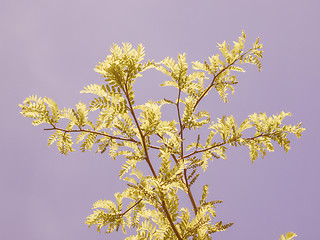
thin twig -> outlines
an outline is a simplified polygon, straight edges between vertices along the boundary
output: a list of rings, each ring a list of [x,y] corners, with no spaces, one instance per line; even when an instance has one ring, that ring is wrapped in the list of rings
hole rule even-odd
[[[216,85],[215,81],[221,74],[233,65],[239,60],[245,56],[247,54],[253,50],[252,47],[251,49],[247,51],[234,60],[234,61],[226,66],[215,75],[214,75],[212,80],[210,84],[206,89],[201,95],[199,99],[196,102],[193,108],[192,112],[194,112],[196,108],[200,102],[204,97],[212,88],[212,87]],[[181,131],[187,127],[185,126],[187,125],[183,124],[181,129],[179,133],[179,135]],[[234,83],[232,84],[236,84],[238,83]],[[227,83],[229,82],[224,82]]]
[[[193,152],[187,155],[186,155],[182,157],[187,158],[193,155],[210,150],[214,148],[222,146],[226,144],[234,142],[241,137],[236,137],[238,138],[233,138],[223,142],[207,148],[200,150],[196,150]],[[250,141],[256,139],[260,137],[269,137],[278,133],[279,133],[277,130],[276,132],[265,134],[260,134],[260,135],[248,138],[245,138],[242,140],[246,141]],[[231,140],[233,141],[230,141]]]
[[[73,130],[69,130],[60,128],[53,125],[52,126],[54,127],[50,128],[43,129],[45,130],[58,130],[62,131],[66,133],[66,132],[71,133],[81,132],[85,132],[94,134],[102,136],[105,136],[114,139],[125,141],[133,142],[137,144],[142,145],[141,142],[138,141],[134,139],[131,139],[114,136],[105,133],[99,132],[98,132],[86,129]],[[159,150],[160,148],[161,147],[150,145],[149,146],[150,148],[157,149]]]
[[[128,212],[133,208],[139,204],[143,199],[138,200],[133,206],[132,206],[124,212],[119,215],[123,215],[122,216],[124,215]]]
[[[180,156],[183,163],[184,161],[184,156],[183,158],[184,153],[183,136],[183,132],[184,126],[181,119],[180,107],[180,103],[181,89],[179,85],[179,87],[178,98],[176,106],[177,106],[177,111],[179,122],[180,128],[180,132],[179,134],[181,138],[181,149]],[[197,206],[194,199],[190,186],[188,182],[187,174],[187,170],[185,167],[183,170],[183,174],[185,182],[186,188],[187,186],[188,195],[193,207],[195,214],[196,216],[197,214]]]

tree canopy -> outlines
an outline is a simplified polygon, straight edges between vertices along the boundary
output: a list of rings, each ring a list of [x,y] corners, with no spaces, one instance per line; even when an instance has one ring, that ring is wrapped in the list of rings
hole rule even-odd
[[[168,57],[159,62],[151,60],[144,61],[145,51],[141,43],[135,50],[130,43],[125,43],[121,46],[114,44],[105,60],[97,65],[95,69],[103,78],[104,82],[100,84],[89,84],[81,92],[95,95],[89,106],[80,101],[74,108],[59,108],[53,99],[46,97],[30,96],[20,105],[22,114],[33,119],[33,125],[46,124],[50,126],[44,129],[53,133],[48,140],[49,146],[56,142],[59,151],[63,154],[75,151],[72,144],[80,144],[81,151],[93,150],[102,153],[108,152],[111,158],[124,161],[118,176],[128,184],[126,190],[114,194],[115,201],[101,199],[93,204],[93,213],[86,218],[87,226],[96,226],[99,233],[102,229],[108,233],[122,229],[125,235],[130,227],[136,230],[136,234],[124,238],[129,240],[140,239],[212,239],[212,234],[229,228],[234,223],[223,223],[216,219],[215,205],[223,201],[217,200],[207,200],[209,184],[203,185],[202,196],[193,196],[192,186],[209,166],[209,160],[228,158],[226,151],[229,147],[248,147],[251,161],[254,162],[259,156],[263,157],[269,152],[274,151],[274,144],[278,144],[287,152],[290,148],[289,133],[299,138],[304,130],[300,123],[296,125],[286,125],[282,121],[292,114],[284,111],[268,117],[265,113],[253,113],[240,123],[232,116],[223,116],[213,121],[209,111],[199,109],[200,103],[216,90],[223,102],[227,102],[229,92],[234,93],[238,79],[237,72],[245,72],[243,65],[254,64],[260,72],[263,45],[256,39],[251,48],[245,50],[246,35],[244,31],[231,48],[226,42],[218,44],[219,54],[213,55],[204,61],[193,61],[190,68],[185,54],[179,54],[177,60]],[[156,101],[150,100],[140,106],[135,103],[134,83],[149,69],[154,69],[165,74],[167,79],[160,86],[176,88],[176,95],[169,99],[163,98]],[[177,113],[171,120],[163,120],[162,115],[165,104]],[[182,205],[178,197],[178,192],[185,194],[191,203],[192,209]],[[137,166],[141,162],[146,163],[152,174],[146,174]],[[296,236],[293,232],[281,236],[281,240],[289,240]],[[89,119],[90,112],[99,111],[95,122]],[[157,170],[154,165],[155,159],[161,159],[161,165]],[[204,137],[197,130],[202,128],[206,129],[207,133]],[[127,199],[131,202],[125,206],[123,199]]]

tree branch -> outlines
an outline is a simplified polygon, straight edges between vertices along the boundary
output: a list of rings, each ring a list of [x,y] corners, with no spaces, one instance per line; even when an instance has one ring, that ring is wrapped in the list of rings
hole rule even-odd
[[[54,127],[50,128],[42,129],[47,131],[50,130],[58,130],[62,131],[66,133],[66,132],[71,133],[81,132],[85,132],[94,134],[108,137],[114,139],[125,141],[133,142],[137,144],[142,145],[141,142],[138,141],[134,139],[122,138],[123,137],[112,136],[108,134],[100,132],[98,132],[86,129],[72,130],[68,130],[56,127],[57,126],[51,125]],[[159,150],[160,148],[161,147],[150,145],[149,146],[150,148],[157,149]]]
[[[144,149],[146,158],[146,161],[154,177],[157,178],[157,175],[150,160],[148,153],[148,150],[146,145],[145,136],[144,136],[140,127],[140,125],[137,119],[132,105],[130,99],[127,86],[126,83],[123,89],[122,87],[123,92],[124,92],[127,99],[127,101],[129,104],[129,109],[137,127],[141,138],[142,145]],[[170,214],[168,210],[165,202],[164,199],[159,199],[161,200],[161,204],[164,211],[169,222],[171,227],[175,233],[175,234],[179,240],[183,240],[180,235],[171,218]],[[127,81],[125,82],[128,82],[128,77],[127,75]]]
[[[199,99],[196,102],[193,108],[193,113],[200,102],[204,97],[212,88],[212,87],[216,85],[215,81],[221,74],[233,65],[239,60],[242,58],[251,51],[253,50],[251,47],[251,49],[247,51],[234,60],[234,61],[226,66],[221,70],[219,71],[217,75],[212,74],[214,75],[214,76],[211,83],[210,84],[206,89],[201,95]],[[182,127],[182,129],[185,129],[185,124],[183,124]],[[179,135],[180,133],[183,130],[180,130]]]
[[[233,138],[213,146],[200,150],[196,150],[193,152],[189,154],[184,156],[184,158],[187,158],[193,155],[210,150],[214,148],[222,146],[226,144],[234,142],[241,137],[237,137],[239,138]],[[276,134],[280,132],[276,131],[275,132],[266,134],[260,134],[260,135],[248,138],[245,138],[242,140],[249,141],[256,139],[260,137],[271,137],[271,136]]]
[[[195,105],[194,106],[193,110],[194,112],[197,106],[205,95],[206,95],[215,84],[215,80],[225,71],[233,65],[240,59],[244,57],[245,55],[251,51],[253,50],[251,49],[241,55],[237,58],[231,63],[229,64],[221,70],[219,71],[217,75],[214,75],[214,76],[211,83],[203,93],[197,101]]]
[[[128,212],[133,208],[139,204],[143,199],[138,200],[133,206],[132,206],[124,212],[118,215],[124,216],[122,215],[124,215]]]

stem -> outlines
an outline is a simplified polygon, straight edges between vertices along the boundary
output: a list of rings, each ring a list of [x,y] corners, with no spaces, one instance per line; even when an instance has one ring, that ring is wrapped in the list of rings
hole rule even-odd
[[[237,140],[238,139],[242,137],[237,137],[239,138],[232,138],[231,140],[225,141],[216,145],[200,150],[197,150],[185,156],[183,156],[183,158],[187,158],[195,154],[210,150],[214,148],[222,146],[228,143],[230,143]],[[248,138],[244,138],[243,140],[248,141],[250,141],[260,137],[268,137],[270,136],[278,133],[278,131],[275,132],[266,134],[260,134],[260,135]]]
[[[157,176],[152,164],[149,157],[147,148],[146,144],[145,137],[143,134],[138,121],[134,112],[133,107],[131,103],[130,99],[127,92],[125,92],[125,94],[127,98],[129,105],[129,109],[137,127],[141,138],[141,142],[146,156],[147,165],[148,164],[151,171],[154,177],[157,178]]]
[[[47,128],[43,130],[59,130],[65,132],[73,133],[74,132],[83,132],[92,133],[98,135],[109,137],[113,139],[121,140],[126,141],[135,142],[133,143],[142,144],[138,141],[133,139],[129,139],[120,137],[112,136],[108,134],[103,133],[90,130],[86,129],[72,130],[68,130],[60,128],[53,126],[53,128]]]
[[[183,158],[184,152],[184,148],[183,143],[184,139],[183,138],[183,126],[180,113],[180,103],[181,89],[179,88],[177,104],[176,103],[180,128],[181,146],[181,150],[180,157],[184,163],[184,156]],[[186,186],[188,191],[188,195],[193,207],[195,214],[196,216],[197,214],[197,206],[195,202],[194,198],[192,194],[191,189],[188,182],[187,173],[187,169],[184,169],[184,177]]]
[[[144,136],[140,127],[140,125],[137,119],[132,105],[130,100],[128,92],[128,88],[126,84],[125,83],[124,88],[121,89],[124,91],[127,101],[129,104],[129,109],[137,127],[140,135],[143,148],[145,153],[146,161],[154,177],[156,178],[158,177],[155,171],[151,162],[148,154],[148,150],[146,145],[145,136]],[[168,210],[165,202],[162,196],[158,196],[160,197],[162,207],[164,211],[172,229],[179,240],[183,240],[180,235],[174,224],[173,220],[171,218],[170,214]],[[127,75],[127,81],[125,82],[128,82],[128,77]]]
[[[123,215],[122,216],[124,215],[128,212],[133,208],[139,204],[143,199],[138,200],[133,206],[132,206],[124,212],[119,215]]]
[[[194,211],[195,211],[195,215],[197,215],[198,211],[198,208],[194,199],[193,195],[191,191],[191,189],[188,183],[186,173],[186,168],[184,171],[184,175],[186,182],[186,183],[188,190],[188,195],[193,207]]]
[[[136,140],[132,139],[125,138],[114,136],[112,136],[108,134],[94,131],[86,129],[72,130],[68,130],[56,127],[57,126],[51,125],[54,127],[50,128],[43,129],[45,130],[58,130],[62,131],[66,133],[66,132],[70,133],[79,132],[85,132],[94,134],[103,136],[110,137],[110,138],[119,140],[133,142],[137,144],[142,145],[142,143]],[[160,149],[160,147],[151,145],[148,147],[155,149]]]
[[[199,103],[203,98],[215,84],[215,81],[219,76],[220,75],[230,67],[235,64],[238,60],[242,58],[248,53],[253,50],[251,49],[241,55],[237,58],[231,63],[226,66],[220,71],[219,71],[217,75],[214,75],[213,79],[211,83],[203,93],[197,101],[195,105],[194,106],[193,110],[194,112],[196,108]]]
[[[214,76],[211,83],[210,84],[206,89],[201,95],[200,97],[196,102],[193,108],[193,113],[200,102],[204,97],[212,88],[215,84],[216,86],[215,82],[217,78],[218,77],[225,71],[230,67],[235,64],[238,60],[242,58],[248,53],[253,50],[252,47],[251,49],[242,54],[231,63],[226,66],[215,75]],[[180,130],[179,134],[184,128],[185,130],[185,124],[182,125],[182,130]]]

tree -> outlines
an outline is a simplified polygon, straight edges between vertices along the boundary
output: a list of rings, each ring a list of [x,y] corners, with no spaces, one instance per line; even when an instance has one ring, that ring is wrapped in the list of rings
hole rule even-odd
[[[263,158],[267,152],[274,151],[274,143],[278,143],[287,152],[290,148],[288,134],[294,134],[299,138],[305,129],[301,127],[301,123],[292,126],[283,124],[283,119],[292,114],[284,112],[269,117],[264,113],[250,115],[242,122],[238,124],[233,116],[223,116],[212,122],[208,110],[198,110],[200,104],[213,90],[217,91],[223,101],[227,102],[228,89],[234,92],[234,86],[238,83],[235,72],[245,72],[241,65],[249,63],[256,65],[260,71],[263,45],[257,40],[250,49],[244,50],[246,36],[244,31],[231,50],[227,43],[217,44],[222,55],[217,54],[210,57],[207,62],[192,61],[193,73],[188,73],[189,69],[185,54],[179,54],[177,61],[168,57],[160,62],[149,61],[142,63],[145,53],[142,44],[135,49],[128,42],[121,46],[114,44],[106,60],[98,64],[95,69],[105,80],[105,84],[90,84],[82,92],[96,95],[88,107],[81,100],[74,109],[68,108],[59,109],[53,99],[30,96],[20,105],[23,115],[34,119],[33,126],[45,123],[51,126],[45,130],[54,132],[48,139],[49,146],[55,142],[63,155],[74,151],[71,134],[77,134],[76,143],[81,143],[81,151],[91,150],[96,145],[96,152],[104,153],[108,150],[111,157],[115,159],[125,159],[119,174],[119,178],[127,182],[127,189],[114,195],[117,201],[99,200],[93,204],[94,212],[85,220],[89,227],[95,225],[99,233],[104,226],[108,234],[120,228],[125,233],[128,228],[136,228],[136,234],[125,239],[212,239],[212,233],[228,229],[233,223],[224,224],[220,221],[213,223],[216,217],[214,209],[216,204],[223,201],[207,200],[209,185],[203,185],[202,197],[192,195],[192,187],[202,172],[206,171],[209,159],[226,158],[226,151],[229,146],[247,146],[250,151],[250,158],[253,163],[260,154]],[[148,69],[155,69],[170,77],[160,85],[176,88],[177,94],[176,98],[168,99],[164,98],[157,101],[149,101],[142,105],[135,104],[134,83]],[[186,195],[192,205],[192,210],[182,206],[178,198],[178,191]],[[161,115],[166,107],[176,112],[176,117],[168,121],[162,120]],[[149,167],[151,174],[147,175],[136,165],[141,161]],[[89,112],[100,110],[96,122],[88,119]],[[159,169],[155,169],[153,157],[155,151],[161,162]],[[296,236],[293,232],[281,236],[281,240],[290,239]],[[204,138],[198,130],[205,127],[209,130]],[[64,127],[60,126],[60,119],[68,119],[68,124]],[[252,129],[255,134],[244,137],[248,129]],[[129,199],[130,203],[125,207],[122,199]]]

